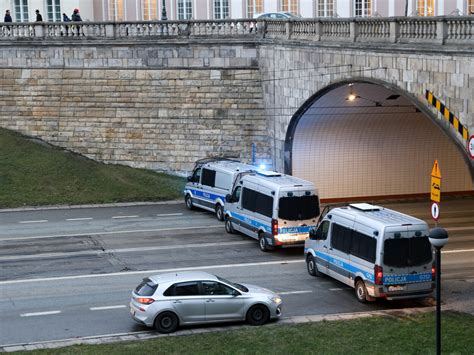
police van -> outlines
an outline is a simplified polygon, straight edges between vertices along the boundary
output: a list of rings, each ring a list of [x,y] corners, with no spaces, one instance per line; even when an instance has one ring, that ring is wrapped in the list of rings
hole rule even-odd
[[[279,246],[298,244],[303,244],[308,235],[310,229],[315,227],[320,213],[320,209],[318,193],[313,183],[295,177],[274,172],[258,172],[246,172],[238,177],[231,194],[226,196],[225,211],[225,228],[228,233],[240,232],[259,240],[259,246],[262,251],[267,251]]]
[[[432,248],[428,238],[429,230],[427,223],[422,220],[392,210],[366,203],[360,203],[332,209],[325,214],[315,230],[310,231],[310,237],[305,243],[305,254],[308,273],[313,276],[328,275],[354,288],[357,300],[361,302],[373,301],[377,298],[396,299],[425,297],[432,293],[434,286],[434,269]]]
[[[255,171],[256,167],[233,160],[225,158],[207,158],[196,161],[192,175],[187,178],[188,181],[184,190],[185,203],[188,209],[192,209],[198,207],[210,211],[215,212],[218,220],[223,221],[223,208],[226,194],[230,193],[232,187],[237,174],[241,172],[251,171]]]

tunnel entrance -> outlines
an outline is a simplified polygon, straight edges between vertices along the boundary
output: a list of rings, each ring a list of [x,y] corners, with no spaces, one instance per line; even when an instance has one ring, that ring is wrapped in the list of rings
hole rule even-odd
[[[319,190],[321,201],[336,201],[367,200],[413,197],[427,197],[430,191],[430,174],[434,161],[438,160],[442,175],[442,194],[462,193],[473,190],[473,181],[469,167],[461,151],[450,136],[426,114],[420,111],[410,99],[392,90],[380,85],[366,82],[356,82],[331,88],[314,98],[294,116],[288,130],[285,145],[285,168],[287,173],[314,182]]]

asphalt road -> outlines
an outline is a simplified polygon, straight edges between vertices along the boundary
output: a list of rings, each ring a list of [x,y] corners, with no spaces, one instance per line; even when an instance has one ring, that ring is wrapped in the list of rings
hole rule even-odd
[[[60,209],[16,212],[0,212],[0,345],[41,341],[96,335],[149,331],[130,320],[127,307],[131,290],[146,276],[154,273],[184,269],[207,270],[238,282],[257,284],[278,291],[284,299],[283,316],[356,312],[380,309],[415,307],[426,304],[420,301],[381,301],[366,305],[356,302],[352,289],[330,278],[314,278],[307,275],[302,248],[291,248],[263,254],[258,248],[257,242],[242,235],[229,235],[211,213],[186,210],[183,203],[142,206],[105,208]],[[459,199],[442,202],[440,226],[448,229],[450,241],[443,251],[443,279],[449,287],[449,281],[474,280],[474,199]],[[430,223],[430,202],[415,202],[384,205],[421,218]]]

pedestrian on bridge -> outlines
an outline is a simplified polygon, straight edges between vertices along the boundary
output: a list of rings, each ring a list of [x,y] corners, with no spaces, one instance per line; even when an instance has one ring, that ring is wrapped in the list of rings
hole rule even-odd
[[[77,22],[82,21],[82,19],[79,13],[79,9],[78,8],[74,9],[71,19],[73,22]]]
[[[38,9],[35,11],[36,15],[36,22],[42,22],[43,20],[42,15],[41,15],[39,10]]]
[[[6,10],[4,18],[4,22],[12,22],[12,18],[10,14],[10,10]]]

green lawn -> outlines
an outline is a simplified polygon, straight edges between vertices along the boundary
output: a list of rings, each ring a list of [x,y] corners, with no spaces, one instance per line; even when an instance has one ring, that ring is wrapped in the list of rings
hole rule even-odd
[[[142,169],[135,169],[119,165],[108,165],[99,163],[70,152],[35,142],[25,137],[7,130],[0,129],[0,208],[11,207],[62,204],[104,203],[138,201],[157,201],[181,198],[185,179]]]
[[[434,313],[427,313],[400,318],[390,317],[369,318],[346,321],[337,321],[301,324],[302,325],[270,325],[263,327],[247,327],[239,330],[174,337],[167,337],[144,341],[127,342],[104,345],[82,345],[59,349],[35,351],[35,354],[191,354],[339,354],[435,354],[435,322]],[[444,312],[442,318],[442,354],[474,354],[474,316],[460,313]]]

